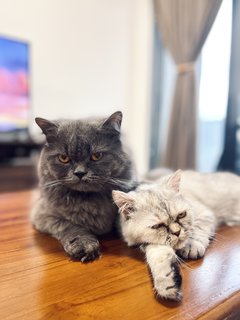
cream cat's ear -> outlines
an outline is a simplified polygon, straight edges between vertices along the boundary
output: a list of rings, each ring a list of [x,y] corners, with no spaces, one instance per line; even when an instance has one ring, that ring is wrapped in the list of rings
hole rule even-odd
[[[119,134],[120,132],[121,125],[122,119],[122,112],[120,111],[116,111],[118,112],[113,113],[110,117],[105,120],[103,124],[103,127],[108,127],[112,128],[118,132]]]
[[[179,192],[180,187],[181,177],[182,172],[180,169],[178,170],[170,176],[170,177],[167,181],[167,186],[177,192]]]
[[[125,219],[129,219],[131,214],[134,210],[134,205],[135,201],[133,197],[128,193],[123,192],[121,191],[113,190],[112,192],[112,196],[115,203],[119,209],[119,212]]]

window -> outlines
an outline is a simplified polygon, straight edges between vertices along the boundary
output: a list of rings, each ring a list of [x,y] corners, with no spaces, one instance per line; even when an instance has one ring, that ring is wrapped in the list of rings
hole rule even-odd
[[[228,97],[229,77],[231,43],[232,21],[232,1],[228,0],[223,2],[209,35],[202,50],[201,56],[200,69],[199,109],[199,123],[197,153],[198,151],[197,164],[198,171],[210,172],[216,170],[219,160],[223,150],[224,134]]]

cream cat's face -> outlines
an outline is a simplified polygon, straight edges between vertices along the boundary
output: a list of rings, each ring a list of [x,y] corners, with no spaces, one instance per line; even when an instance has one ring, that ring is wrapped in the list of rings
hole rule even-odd
[[[142,185],[135,190],[128,193],[117,191],[113,191],[113,199],[119,209],[122,234],[125,240],[130,246],[145,243],[169,245],[175,249],[181,249],[188,239],[191,232],[192,218],[191,208],[187,201],[182,196],[179,192],[180,174],[182,172],[178,171],[167,179],[163,178],[161,182],[157,184]]]

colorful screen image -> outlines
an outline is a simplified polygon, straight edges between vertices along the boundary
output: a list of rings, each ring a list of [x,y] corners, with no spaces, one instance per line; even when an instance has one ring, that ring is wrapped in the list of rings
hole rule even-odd
[[[6,38],[0,36],[0,132],[16,131],[17,130],[27,129],[29,116],[29,49],[27,43]]]

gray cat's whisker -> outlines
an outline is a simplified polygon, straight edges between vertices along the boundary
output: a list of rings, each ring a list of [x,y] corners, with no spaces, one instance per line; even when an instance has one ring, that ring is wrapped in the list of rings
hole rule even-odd
[[[40,186],[43,188],[48,188],[53,186],[58,185],[60,184],[59,180],[58,182],[50,183],[42,185]]]
[[[72,181],[72,178],[61,178],[63,179],[54,180],[40,185],[41,187],[47,189],[45,188],[50,188],[55,186],[60,185],[63,183],[69,182]]]
[[[121,184],[124,185],[129,186],[130,182],[131,184],[137,183],[133,181],[129,182],[128,180],[121,179],[115,178],[111,178],[111,177],[109,178],[105,178],[106,180],[113,183],[113,184],[117,184],[117,185]]]
[[[104,186],[106,183],[114,188],[124,190],[122,191],[127,191],[135,187],[137,183],[136,181],[131,181],[120,179],[108,177],[102,177],[98,176],[100,177],[91,177],[87,180],[90,182],[94,182],[99,184],[100,185]]]
[[[55,180],[51,180],[51,181],[46,183],[45,185],[52,184],[58,182],[63,182],[73,178],[67,178],[69,177],[65,178],[67,177]]]
[[[69,181],[67,180],[56,180],[58,181],[53,181],[45,184],[42,186],[49,186],[62,183],[63,182]]]

